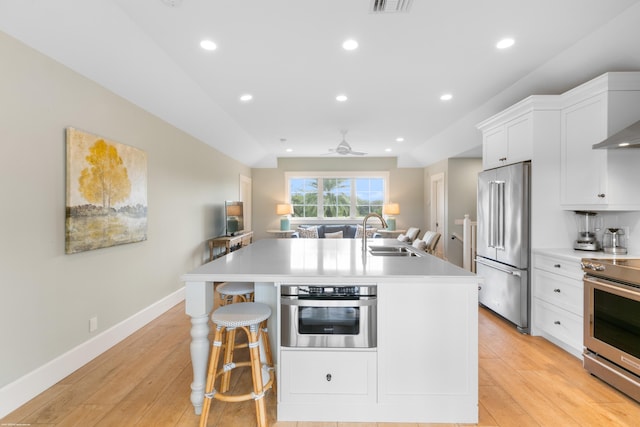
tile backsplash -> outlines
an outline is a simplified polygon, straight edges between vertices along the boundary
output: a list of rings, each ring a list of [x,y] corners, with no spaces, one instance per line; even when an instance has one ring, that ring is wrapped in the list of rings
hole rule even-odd
[[[628,250],[629,254],[638,254],[640,257],[640,212],[633,211],[635,212],[599,212],[598,214],[603,217],[603,228],[597,232],[598,239],[602,242],[602,236],[606,228],[610,228],[614,227],[623,229],[626,235]]]

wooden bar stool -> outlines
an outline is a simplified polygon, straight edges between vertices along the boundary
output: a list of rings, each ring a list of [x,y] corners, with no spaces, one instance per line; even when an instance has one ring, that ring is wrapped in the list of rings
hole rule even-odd
[[[271,314],[270,306],[262,303],[248,302],[242,302],[219,307],[212,315],[212,320],[216,328],[213,343],[212,353],[210,358],[200,423],[201,427],[206,427],[212,399],[228,402],[238,402],[255,399],[257,423],[258,427],[267,427],[266,408],[264,397],[265,392],[274,386],[274,379],[273,362],[267,329],[267,320]],[[253,391],[242,395],[232,395],[228,393],[230,381],[231,369],[250,365],[252,372]],[[233,362],[233,354],[235,346],[235,333],[237,328],[244,330],[247,335],[250,358],[248,362]],[[265,367],[269,374],[269,380],[264,385],[262,373],[263,369],[260,356],[260,345],[264,350],[266,362]],[[223,339],[225,349],[222,369],[218,370],[218,362],[223,344]],[[215,388],[215,379],[221,377],[219,392]]]
[[[235,297],[244,302],[252,302],[254,299],[254,283],[250,282],[226,282],[217,286],[216,291],[220,294],[221,300],[221,306],[224,306],[233,303]]]

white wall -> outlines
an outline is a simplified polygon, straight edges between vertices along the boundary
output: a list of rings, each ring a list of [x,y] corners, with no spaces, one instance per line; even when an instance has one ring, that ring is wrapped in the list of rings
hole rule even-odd
[[[222,204],[224,200],[238,198],[239,174],[252,175],[249,168],[227,157],[81,76],[0,32],[2,63],[0,70],[0,145],[0,193],[3,199],[0,214],[0,375],[0,388],[14,381],[181,288],[180,275],[200,265],[206,256],[205,240],[222,232]],[[69,125],[146,151],[148,158],[148,241],[65,256],[65,129]],[[89,334],[88,319],[97,315],[99,330]]]

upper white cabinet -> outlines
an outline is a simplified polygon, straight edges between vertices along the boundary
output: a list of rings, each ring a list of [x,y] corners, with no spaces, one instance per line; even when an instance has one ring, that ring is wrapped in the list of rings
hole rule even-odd
[[[572,210],[640,210],[640,189],[637,183],[640,179],[640,149],[593,150],[592,146],[640,119],[640,73],[636,72],[606,73],[562,95],[561,128],[561,202],[563,209]]]
[[[546,119],[541,118],[541,113],[551,111],[559,111],[558,96],[530,96],[522,101],[484,121],[477,126],[483,133],[483,169],[488,170],[497,167],[529,160],[533,158],[533,152],[538,126],[545,126]]]

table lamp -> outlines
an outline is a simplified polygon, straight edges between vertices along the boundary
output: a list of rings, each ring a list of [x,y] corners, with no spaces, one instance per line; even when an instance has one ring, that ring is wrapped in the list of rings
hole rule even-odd
[[[388,203],[383,206],[383,214],[387,216],[386,220],[387,224],[387,229],[393,232],[396,228],[396,220],[394,216],[400,213],[399,203]]]
[[[282,216],[280,223],[280,231],[288,231],[290,228],[290,221],[288,215],[293,214],[292,204],[277,204],[276,210],[276,214]]]

